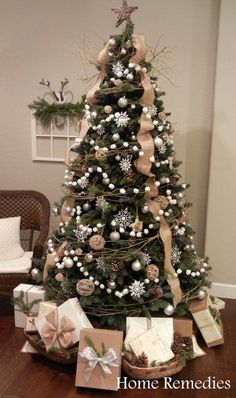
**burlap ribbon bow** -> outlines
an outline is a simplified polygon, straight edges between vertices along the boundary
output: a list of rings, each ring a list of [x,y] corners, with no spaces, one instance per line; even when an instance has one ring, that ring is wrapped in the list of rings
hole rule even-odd
[[[110,367],[119,367],[119,363],[115,362],[117,360],[117,356],[113,348],[109,348],[106,352],[102,357],[99,357],[95,351],[92,347],[87,346],[83,350],[83,351],[79,353],[79,356],[87,361],[89,366],[84,370],[84,378],[86,382],[88,382],[92,375],[93,371],[98,364],[99,364],[105,376],[108,376],[112,374]]]
[[[62,348],[68,348],[72,343],[72,331],[75,330],[75,326],[73,322],[67,316],[63,316],[59,325],[58,318],[58,313],[57,308],[46,315],[47,323],[43,326],[42,333],[42,338],[46,346],[46,350],[50,350],[57,340]]]

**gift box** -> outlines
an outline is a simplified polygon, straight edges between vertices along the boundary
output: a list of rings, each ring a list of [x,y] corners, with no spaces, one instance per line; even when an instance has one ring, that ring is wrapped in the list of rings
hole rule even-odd
[[[123,332],[101,329],[84,329],[81,331],[79,347],[75,386],[80,387],[84,387],[118,391],[118,384],[117,380],[121,373],[121,359],[123,336]]]
[[[224,343],[223,332],[223,326],[220,317],[220,312],[216,309],[209,296],[208,295],[202,300],[195,300],[191,303],[189,308],[198,327],[208,347],[219,345]]]
[[[14,305],[14,309],[15,327],[19,327],[24,328],[26,323],[27,316],[33,316],[37,314],[39,309],[39,303],[45,299],[45,291],[42,286],[39,286],[27,284],[19,284],[13,291]]]
[[[192,320],[180,318],[172,318],[154,317],[150,319],[143,317],[127,317],[126,321],[126,336],[124,344],[127,350],[134,352],[136,356],[140,356],[144,351],[147,356],[149,367],[154,360],[160,363],[166,362],[170,360],[175,356],[171,349],[175,330],[183,336],[192,338]]]
[[[66,349],[78,342],[80,337],[80,333],[81,329],[86,328],[93,328],[93,327],[83,310],[77,298],[73,298],[68,300],[61,305],[55,308],[42,318],[35,321],[36,327],[40,335],[46,346],[46,349],[50,351],[51,347],[60,349],[62,347]]]
[[[55,309],[57,306],[56,302],[52,301],[43,301],[45,302],[41,302],[39,306],[38,317],[38,319],[45,317],[48,313]]]
[[[27,317],[26,322],[25,328],[25,332],[28,333],[32,334],[37,332],[37,327],[36,329],[35,320],[38,318],[36,317]]]
[[[26,341],[20,351],[21,352],[23,353],[38,354],[38,351],[34,348],[32,347],[28,341]]]

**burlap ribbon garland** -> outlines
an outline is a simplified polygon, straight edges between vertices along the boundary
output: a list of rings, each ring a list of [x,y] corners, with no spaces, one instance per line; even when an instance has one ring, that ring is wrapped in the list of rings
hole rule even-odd
[[[67,245],[68,245],[68,241],[64,241],[61,246],[60,246],[52,253],[47,254],[45,266],[44,264],[43,279],[44,282],[48,276],[48,272],[51,268],[55,268],[56,264],[56,259],[59,259],[64,256],[64,251]]]
[[[152,163],[150,159],[154,154],[155,150],[153,138],[150,133],[154,128],[154,126],[151,119],[148,119],[146,113],[142,112],[140,120],[140,128],[137,134],[137,140],[140,145],[144,155],[139,157],[134,163],[137,170],[148,177],[146,181],[146,186],[150,188],[150,191],[145,194],[144,199],[153,215],[155,217],[159,215],[160,207],[157,202],[158,190],[154,183],[155,181],[155,176],[151,171]],[[164,268],[167,275],[167,281],[173,295],[173,300],[174,308],[182,299],[182,295],[180,287],[180,283],[171,262],[172,240],[172,235],[171,230],[168,224],[165,220],[163,216],[160,216],[160,236],[164,246],[164,254],[165,258],[164,263]],[[141,82],[144,92],[140,102],[142,106],[148,107],[152,106],[155,98],[150,79],[144,71],[141,68],[139,72],[140,74]],[[133,35],[134,43],[134,47],[137,49],[135,55],[131,58],[130,62],[139,63],[145,58],[147,50],[145,40],[143,35]]]
[[[43,326],[42,331],[42,340],[44,341],[47,351],[51,349],[57,340],[59,342],[60,346],[66,349],[72,344],[72,333],[74,329],[75,331],[75,326],[71,319],[66,316],[67,315],[63,316],[60,322],[58,322],[58,310],[56,309],[47,314],[46,317],[47,323]]]

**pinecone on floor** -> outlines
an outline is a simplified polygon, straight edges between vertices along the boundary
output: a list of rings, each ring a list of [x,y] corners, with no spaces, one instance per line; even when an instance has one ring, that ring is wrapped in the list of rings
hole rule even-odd
[[[158,285],[155,285],[153,288],[153,294],[154,298],[158,299],[162,297],[163,296],[163,292],[162,288]]]
[[[183,339],[183,345],[186,353],[187,352],[192,352],[193,350],[193,345],[191,337],[187,336],[186,335]]]
[[[142,354],[137,357],[136,363],[136,367],[145,368],[149,367],[148,366],[148,358],[147,356],[143,351]]]
[[[137,363],[137,357],[133,352],[127,351],[129,352],[125,352],[125,359],[133,366],[138,366],[136,365]]]
[[[184,340],[184,339],[180,332],[176,332],[178,331],[174,332],[174,340],[172,344],[171,349],[176,356],[180,356],[184,354],[185,353]]]

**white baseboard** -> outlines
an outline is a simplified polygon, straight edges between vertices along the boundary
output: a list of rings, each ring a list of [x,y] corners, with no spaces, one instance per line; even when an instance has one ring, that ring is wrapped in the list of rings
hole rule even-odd
[[[210,293],[215,296],[223,298],[227,298],[236,299],[236,285],[231,284],[217,283],[212,283],[212,286],[210,290]]]

